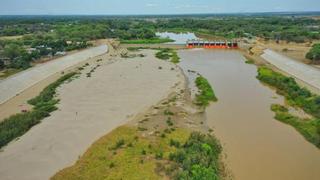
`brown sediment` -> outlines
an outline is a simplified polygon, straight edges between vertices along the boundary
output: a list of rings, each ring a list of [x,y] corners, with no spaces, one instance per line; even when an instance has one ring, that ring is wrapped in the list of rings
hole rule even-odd
[[[202,74],[210,83],[213,86],[219,101],[213,104],[206,109],[206,113],[208,125],[214,129],[214,133],[221,142],[227,155],[225,161],[227,165],[232,171],[236,179],[252,180],[261,179],[318,179],[320,174],[317,168],[320,164],[320,152],[316,147],[308,142],[293,128],[274,119],[274,114],[270,109],[271,104],[284,104],[283,98],[267,87],[265,87],[256,79],[257,71],[255,66],[245,64],[245,60],[238,51],[207,50],[195,49],[197,50],[179,51],[179,55],[181,58],[181,65],[186,72],[189,68]]]
[[[123,58],[119,57],[123,49],[119,49],[115,54],[105,57],[100,61],[93,61],[81,71],[82,75],[73,81],[62,85],[57,92],[57,98],[61,100],[58,105],[59,110],[52,113],[51,116],[45,119],[20,138],[6,146],[0,154],[0,173],[1,179],[47,179],[60,169],[73,164],[95,140],[106,134],[115,128],[126,123],[138,113],[142,111],[166,97],[177,88],[183,89],[184,78],[177,66],[168,62],[159,60],[154,57],[154,51],[148,50],[141,51],[146,57]]]

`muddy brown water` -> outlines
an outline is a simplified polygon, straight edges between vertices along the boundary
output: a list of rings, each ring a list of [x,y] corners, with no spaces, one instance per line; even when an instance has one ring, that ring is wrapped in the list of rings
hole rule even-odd
[[[274,91],[260,83],[255,77],[257,74],[257,70],[255,66],[246,64],[244,59],[238,51],[192,49],[194,50],[182,50],[178,52],[181,59],[180,65],[188,76],[188,70],[194,70],[206,77],[213,87],[219,101],[210,105],[207,109],[207,124],[214,129],[214,133],[221,142],[223,146],[226,156],[224,161],[232,173],[235,179],[244,180],[320,180],[320,150],[310,143],[305,140],[295,129],[274,119],[274,114],[270,109],[271,104],[276,103],[283,103],[283,98],[277,95]]]

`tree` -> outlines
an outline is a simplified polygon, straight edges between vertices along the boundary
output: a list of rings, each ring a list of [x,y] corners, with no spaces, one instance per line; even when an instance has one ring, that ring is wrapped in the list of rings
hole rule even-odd
[[[315,44],[306,55],[306,58],[314,61],[320,61],[320,44]]]
[[[0,61],[0,69],[3,69],[5,66],[4,62],[1,60]]]
[[[11,59],[12,60],[22,55],[25,51],[22,47],[16,44],[8,44],[10,45],[6,45],[3,52],[4,56],[5,56]]]

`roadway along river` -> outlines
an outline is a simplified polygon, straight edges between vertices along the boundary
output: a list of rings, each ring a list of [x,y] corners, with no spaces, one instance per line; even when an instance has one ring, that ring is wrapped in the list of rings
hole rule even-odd
[[[244,59],[240,53],[236,51],[224,50],[205,50],[195,49],[179,51],[179,55],[183,61],[179,64],[188,76],[188,69],[197,71],[209,80],[215,91],[219,101],[210,105],[207,109],[207,124],[214,129],[214,133],[221,142],[227,155],[225,161],[228,167],[233,173],[235,179],[246,180],[290,180],[299,180],[303,179],[314,180],[318,180],[320,176],[320,150],[310,143],[305,140],[294,128],[274,120],[274,115],[269,106],[274,103],[283,103],[283,98],[278,96],[274,91],[264,86],[255,78],[257,71],[255,65],[249,65],[244,63]]]
[[[88,49],[69,55],[53,60],[47,63],[42,64],[29,69],[4,80],[0,81],[0,105],[23,91],[41,81],[52,75],[79,63],[88,59],[89,58],[97,56],[105,53],[108,51],[108,47],[105,45],[100,45],[102,46],[95,47]]]

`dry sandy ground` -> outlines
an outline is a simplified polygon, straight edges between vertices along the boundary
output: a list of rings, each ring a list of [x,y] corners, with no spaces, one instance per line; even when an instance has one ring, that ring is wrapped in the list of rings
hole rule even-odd
[[[1,104],[0,105],[0,121],[1,121],[10,116],[14,114],[19,113],[24,109],[28,110],[32,108],[27,102],[30,99],[34,97],[40,93],[44,88],[55,81],[60,77],[63,76],[62,72],[66,73],[84,65],[84,64],[88,62],[88,63],[96,61],[97,59],[106,58],[110,58],[110,57],[113,53],[113,49],[109,43],[105,43],[108,44],[109,53],[105,53],[105,54],[84,60],[79,63],[76,63],[71,66],[67,66],[63,67],[66,69],[61,68],[61,70],[53,74],[48,77],[43,79],[43,77],[38,77],[38,79],[42,79],[31,86],[17,95],[13,97],[9,100]],[[61,60],[62,59],[57,59],[53,61]]]
[[[156,59],[152,51],[146,50],[142,52],[148,56],[141,58],[134,58],[124,59],[116,58],[110,61],[105,60],[93,63],[84,70],[80,78],[62,86],[58,91],[60,100],[59,110],[52,113],[52,116],[45,119],[18,140],[9,144],[0,154],[0,179],[20,179],[41,180],[49,178],[62,168],[72,165],[85,151],[95,140],[109,132],[114,128],[125,123],[139,113],[158,102],[172,92],[177,84],[182,83],[184,78],[179,69],[173,64]],[[85,74],[100,63],[100,65],[90,77]]]

